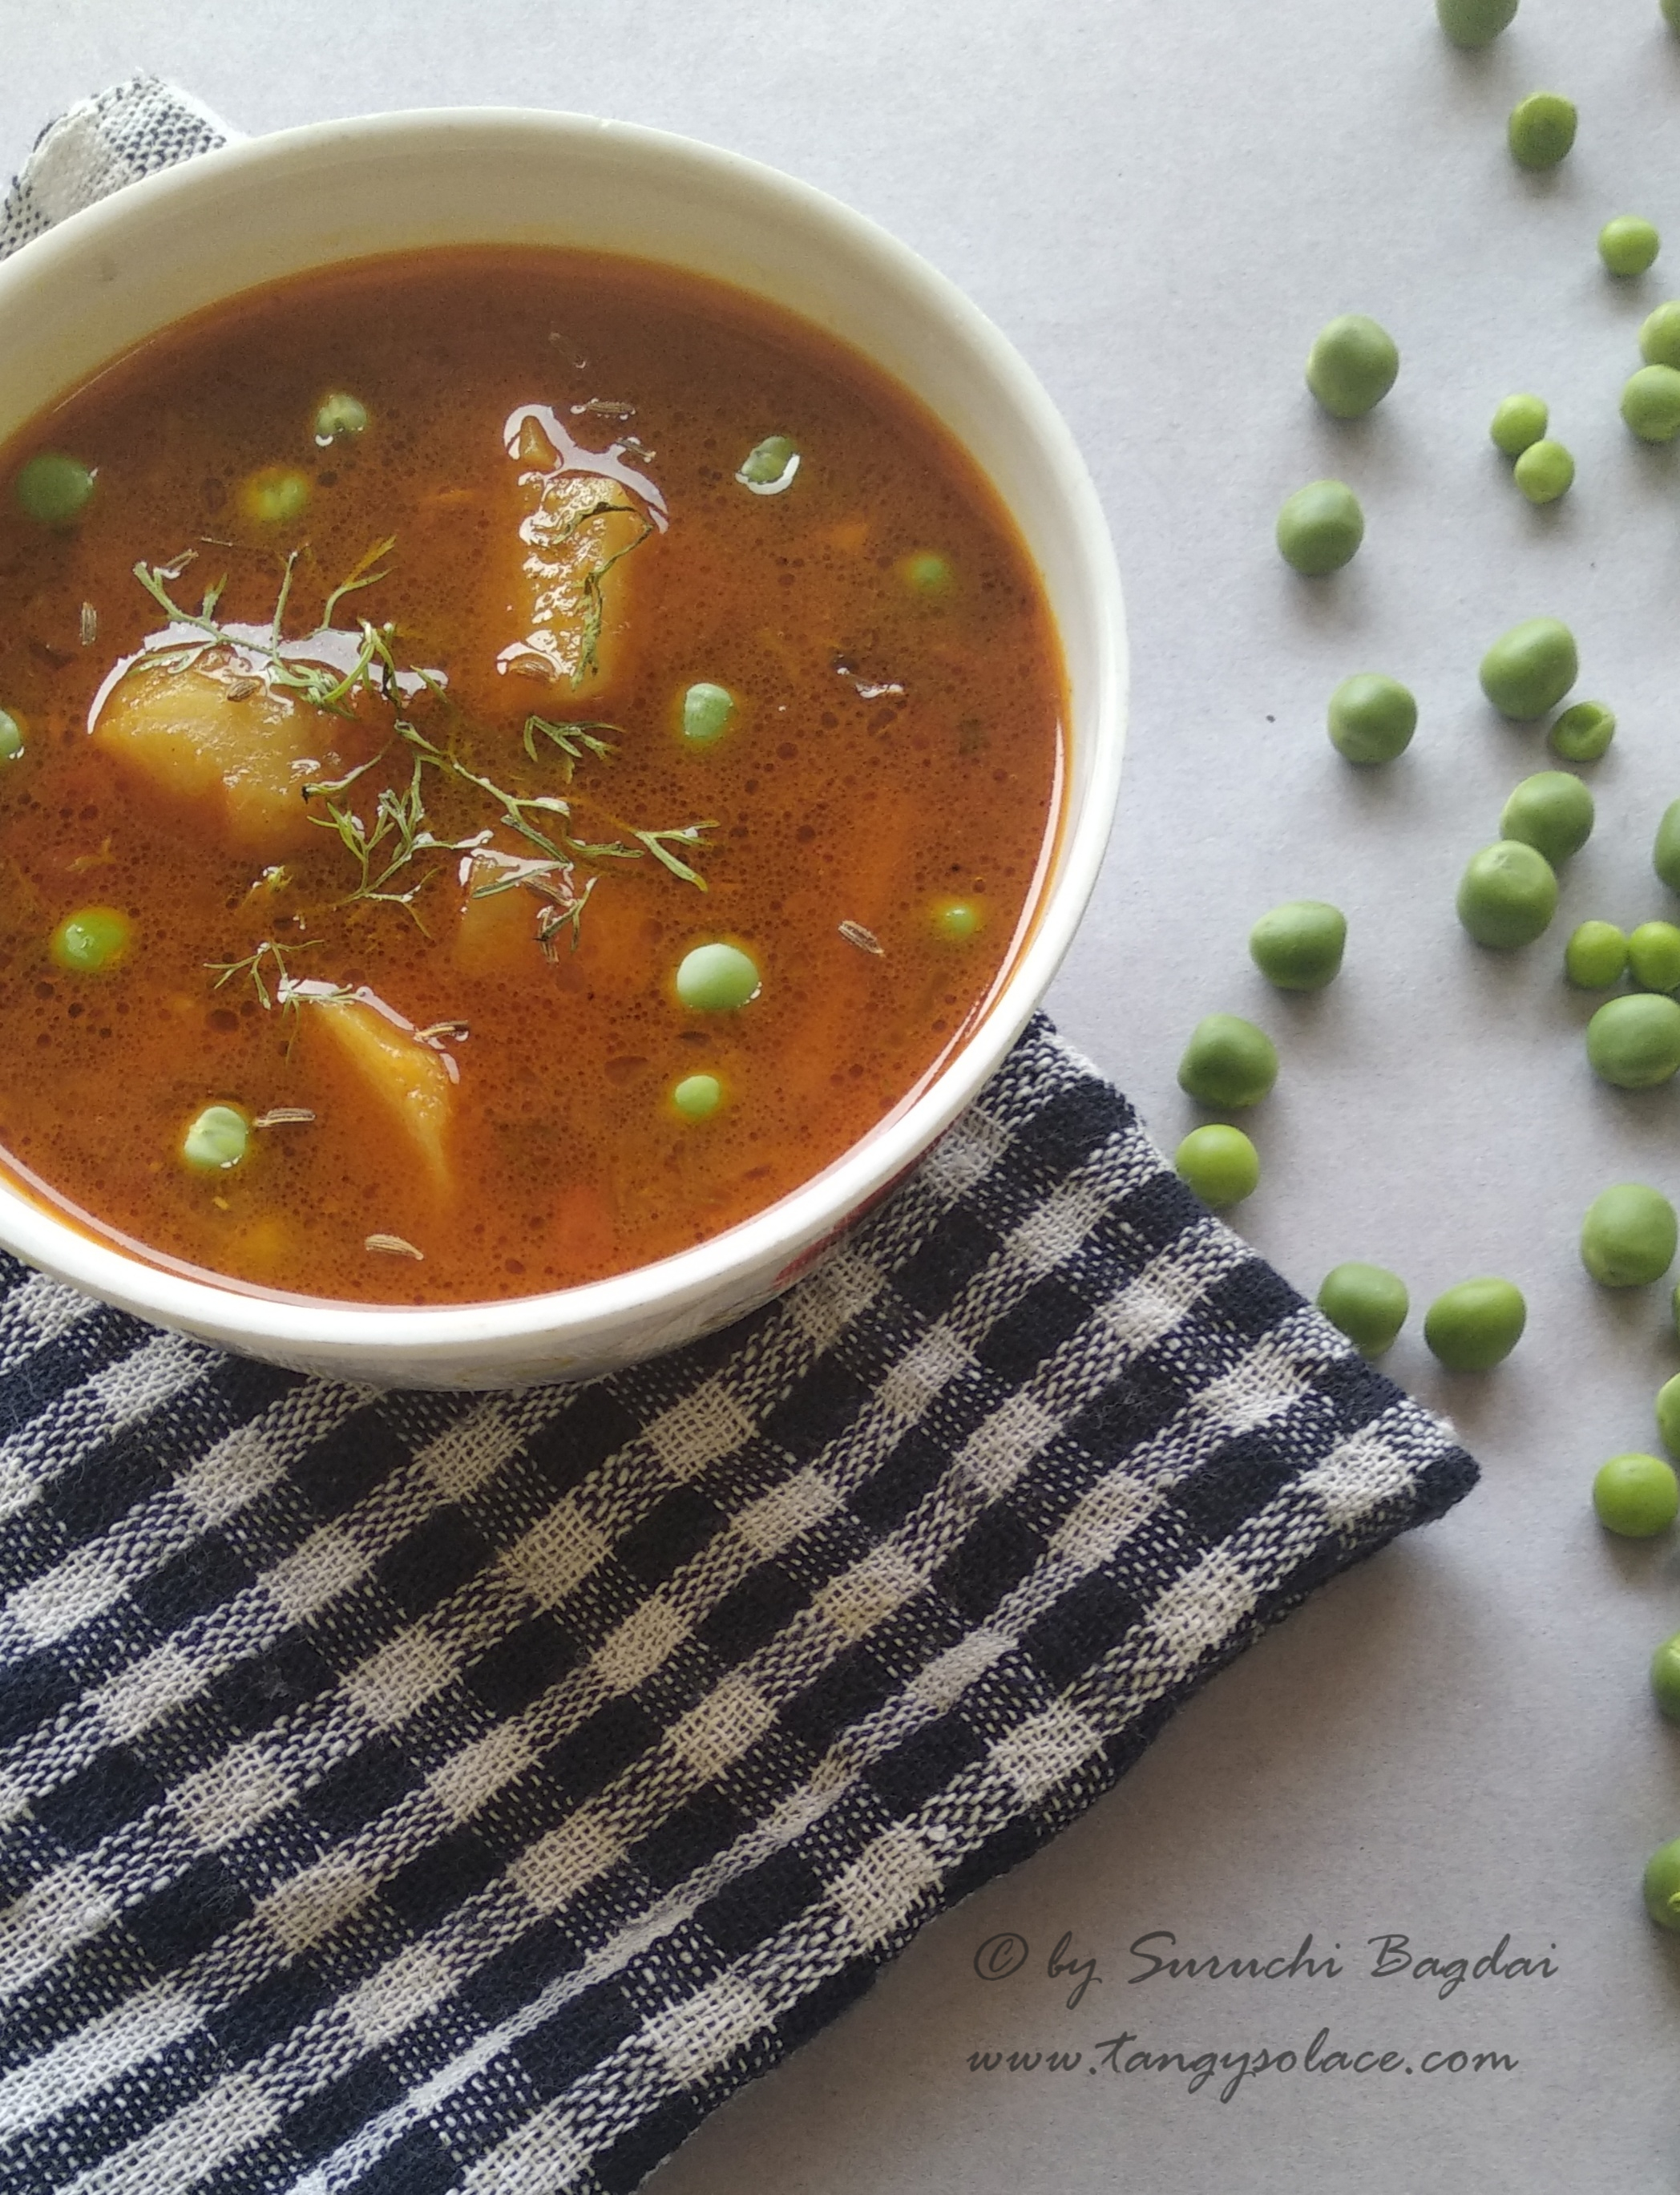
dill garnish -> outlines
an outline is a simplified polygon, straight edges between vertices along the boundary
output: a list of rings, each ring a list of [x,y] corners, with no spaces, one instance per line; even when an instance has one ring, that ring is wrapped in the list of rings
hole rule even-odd
[[[315,941],[308,941],[286,948],[266,938],[249,954],[240,959],[227,963],[204,964],[217,977],[212,988],[218,990],[240,975],[249,976],[260,1005],[267,1011],[273,1004],[262,971],[265,961],[273,962],[272,977],[276,995],[285,1004],[285,994],[291,982],[286,962],[286,953],[314,949]]]
[[[245,700],[263,687],[283,689],[314,708],[362,722],[355,704],[367,697],[388,711],[388,735],[377,753],[335,778],[303,786],[312,821],[336,836],[355,863],[355,883],[342,902],[400,906],[424,930],[415,902],[446,864],[421,856],[486,854],[498,873],[469,885],[475,900],[521,888],[539,898],[536,937],[551,957],[560,932],[569,926],[575,948],[583,913],[600,879],[578,876],[577,868],[651,859],[676,878],[705,892],[707,883],[688,858],[717,825],[710,820],[659,828],[624,824],[608,815],[615,836],[588,838],[573,830],[574,796],[555,792],[515,792],[463,760],[454,733],[470,731],[438,673],[398,660],[395,625],[360,619],[352,631],[331,623],[342,600],[387,578],[395,536],[373,543],[328,596],[315,633],[288,642],[284,627],[300,553],[285,557],[268,627],[230,626],[217,617],[227,575],[208,586],[195,613],[170,593],[198,552],[187,549],[169,564],[135,564],[135,575],[170,619],[171,635],[129,665],[184,669],[212,650],[225,650],[236,673],[225,685],[228,698]],[[605,721],[565,722],[532,713],[523,723],[523,752],[532,764],[551,766],[569,789],[581,764],[611,762],[623,730]],[[248,974],[265,1009],[271,1004],[266,971],[283,1005],[291,985],[280,947],[267,939],[241,961],[213,965],[220,984]],[[428,804],[429,783],[473,793],[492,804],[494,820],[452,837],[435,828]],[[601,577],[655,529],[645,520],[636,538],[595,566],[583,583],[591,607],[587,652],[591,660],[600,632]],[[356,643],[347,668],[309,660],[309,641],[328,632]],[[428,699],[449,714],[454,729],[446,744],[422,729],[407,709]],[[534,850],[528,856],[499,852],[490,844],[498,827]],[[567,531],[624,507],[601,501],[576,516]],[[388,774],[393,752],[406,758],[406,775]],[[183,630],[201,638],[174,639]]]

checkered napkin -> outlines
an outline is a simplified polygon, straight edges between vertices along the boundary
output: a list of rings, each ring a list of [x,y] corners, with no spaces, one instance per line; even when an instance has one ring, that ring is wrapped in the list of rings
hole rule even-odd
[[[931,1916],[1031,1852],[1113,1783],[1187,1694],[1317,1584],[1469,1489],[1474,1463],[1177,1183],[1122,1098],[1038,1020],[971,1113],[822,1270],[726,1334],[610,1380],[511,1395],[377,1394],[237,1360],[141,1325],[0,1259],[0,2185],[9,2195],[591,2194],[630,2189],[721,2100],[835,2017]],[[70,176],[95,192],[217,138],[204,115],[150,79],[105,95],[50,131],[3,216],[12,241],[66,210]]]

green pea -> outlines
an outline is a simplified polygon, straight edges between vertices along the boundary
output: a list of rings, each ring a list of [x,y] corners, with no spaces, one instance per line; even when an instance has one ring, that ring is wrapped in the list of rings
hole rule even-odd
[[[1549,423],[1549,408],[1542,398],[1528,394],[1515,394],[1503,399],[1496,409],[1490,429],[1491,439],[1505,456],[1515,458],[1545,438]]]
[[[1653,1656],[1649,1672],[1652,1693],[1661,1713],[1671,1720],[1680,1721],[1680,1633],[1676,1633],[1662,1643]]]
[[[1667,1380],[1658,1391],[1654,1403],[1654,1414],[1660,1437],[1670,1455],[1680,1456],[1680,1374]]]
[[[1457,891],[1457,912],[1462,925],[1480,945],[1499,950],[1516,949],[1531,943],[1545,932],[1556,910],[1559,891],[1555,873],[1545,857],[1531,846],[1507,838],[1480,850],[1469,862]]]
[[[901,581],[912,594],[927,600],[948,594],[954,582],[954,573],[947,559],[934,551],[918,551],[902,559],[897,568]]]
[[[1660,0],[1660,9],[1665,21],[1671,31],[1680,33],[1680,0]]]
[[[1175,1170],[1186,1184],[1211,1209],[1217,1210],[1244,1201],[1257,1187],[1261,1175],[1258,1155],[1251,1139],[1238,1128],[1213,1123],[1193,1131],[1180,1143],[1174,1159]]]
[[[1392,1345],[1404,1324],[1409,1310],[1409,1296],[1404,1282],[1388,1270],[1361,1261],[1348,1261],[1332,1270],[1318,1291],[1317,1307],[1367,1358],[1382,1356]]]
[[[1680,893],[1680,798],[1669,804],[1660,821],[1653,847],[1653,867],[1659,879],[1670,890]]]
[[[1480,665],[1479,680],[1487,700],[1502,714],[1516,721],[1533,721],[1544,716],[1565,696],[1579,674],[1579,656],[1574,639],[1568,626],[1555,619],[1542,617],[1523,621],[1501,635],[1487,651]]]
[[[1680,1840],[1677,1840],[1655,1852],[1646,1864],[1642,1881],[1643,1895],[1648,1916],[1660,1927],[1680,1933]]]
[[[1648,443],[1663,444],[1672,441],[1680,429],[1680,370],[1670,366],[1659,364],[1642,366],[1625,383],[1620,403],[1621,418],[1637,437]]]
[[[240,504],[246,516],[262,525],[283,525],[301,517],[310,499],[310,482],[303,474],[284,467],[268,466],[250,475],[240,487]]]
[[[1658,257],[1661,245],[1659,232],[1652,223],[1638,216],[1621,216],[1607,222],[1598,235],[1597,248],[1603,264],[1612,275],[1626,278],[1643,274]]]
[[[1608,1188],[1594,1199],[1584,1216],[1579,1236],[1580,1258],[1588,1273],[1602,1286],[1617,1288],[1651,1285],[1667,1273],[1680,1242],[1680,1224],[1672,1205],[1660,1192],[1643,1184],[1624,1183]]]
[[[1534,170],[1553,168],[1567,157],[1575,140],[1579,116],[1573,102],[1554,93],[1540,92],[1530,95],[1512,109],[1508,122],[1508,142],[1511,156],[1520,166]]]
[[[1339,418],[1352,418],[1367,414],[1389,393],[1397,376],[1400,361],[1397,348],[1390,336],[1373,320],[1363,314],[1345,314],[1330,321],[1315,337],[1307,362],[1306,378],[1309,389],[1326,410]]]
[[[1669,1720],[1680,1721],[1680,1633],[1674,1634],[1662,1643],[1652,1656],[1649,1673],[1652,1692],[1660,1711]]]
[[[1457,1371],[1486,1371],[1503,1362],[1520,1339],[1526,1323],[1526,1305],[1520,1291],[1510,1282],[1496,1277],[1480,1277],[1455,1285],[1436,1298],[1425,1315],[1425,1343],[1445,1368]]]
[[[1518,0],[1436,0],[1436,10],[1441,26],[1448,39],[1463,49],[1478,49],[1490,44],[1510,24],[1517,12]]]
[[[1649,1538],[1665,1530],[1680,1512],[1680,1484],[1671,1466],[1663,1460],[1646,1454],[1628,1453],[1608,1459],[1597,1471],[1592,1482],[1592,1502],[1600,1524],[1608,1530],[1625,1538]]]
[[[82,908],[65,919],[53,933],[49,946],[53,957],[61,967],[76,973],[95,973],[115,964],[122,958],[130,942],[131,925],[129,918],[120,911],[105,905]]]
[[[733,720],[736,708],[735,698],[727,688],[712,683],[699,682],[689,686],[683,694],[682,711],[682,737],[693,746],[708,746],[721,738]]]
[[[983,911],[973,900],[954,899],[942,900],[935,904],[932,916],[933,927],[936,936],[948,942],[956,943],[964,942],[977,934],[983,925]]]
[[[1680,1068],[1680,1002],[1657,994],[1637,994],[1610,999],[1594,1013],[1586,1029],[1586,1046],[1589,1061],[1597,1076],[1616,1087],[1636,1089],[1654,1086],[1671,1079]]]
[[[317,445],[325,447],[340,441],[359,437],[367,428],[369,415],[365,405],[354,396],[342,391],[331,394],[319,406],[314,419],[314,436]]]
[[[95,473],[80,462],[64,452],[49,451],[38,453],[22,466],[14,481],[14,499],[26,516],[57,529],[71,527],[81,517],[95,491]]]
[[[1566,943],[1564,962],[1566,977],[1572,985],[1585,990],[1609,989],[1621,977],[1628,961],[1628,938],[1615,925],[1591,919],[1579,925]]]
[[[703,1073],[686,1076],[675,1086],[670,1094],[675,1109],[688,1120],[695,1121],[706,1119],[717,1111],[722,1102],[723,1095],[722,1085],[716,1076]]]
[[[1579,778],[1562,771],[1545,771],[1531,775],[1515,786],[1502,810],[1499,825],[1502,838],[1522,843],[1540,853],[1555,870],[1580,849],[1591,833],[1596,812],[1592,795]]]
[[[1346,919],[1336,907],[1318,901],[1302,901],[1278,906],[1260,918],[1250,930],[1250,955],[1266,978],[1281,989],[1300,991],[1319,990],[1331,982],[1340,971],[1347,932]]]
[[[1669,300],[1655,308],[1641,326],[1637,340],[1642,357],[1648,365],[1660,365],[1680,369],[1680,300]]]
[[[1379,674],[1356,674],[1340,683],[1330,697],[1326,716],[1331,740],[1345,759],[1360,765],[1382,764],[1395,759],[1409,744],[1416,728],[1418,706],[1410,691],[1393,678]]]
[[[1660,919],[1638,925],[1628,938],[1628,967],[1635,982],[1647,991],[1670,994],[1680,989],[1680,927]]]
[[[1548,740],[1554,752],[1565,759],[1579,763],[1598,760],[1609,747],[1616,729],[1616,717],[1608,706],[1597,701],[1579,701],[1561,713],[1550,728]]]
[[[675,980],[678,996],[683,1005],[698,1011],[728,1011],[739,1009],[757,996],[762,987],[761,973],[753,959],[739,948],[724,942],[711,942],[691,949],[680,963]]]
[[[0,709],[0,763],[16,759],[23,752],[25,744],[22,727],[16,717],[3,709]]]
[[[1363,513],[1355,496],[1343,482],[1321,479],[1300,488],[1284,503],[1276,521],[1275,536],[1280,552],[1294,570],[1306,576],[1324,576],[1346,565],[1359,550],[1364,532]]]
[[[801,464],[800,453],[790,438],[784,435],[772,435],[753,446],[734,476],[738,482],[760,496],[783,493],[791,486]]]
[[[1513,476],[1518,489],[1533,505],[1544,506],[1561,498],[1573,484],[1576,470],[1573,456],[1561,442],[1547,438],[1531,445],[1516,458]]]
[[[1278,1071],[1278,1057],[1271,1039],[1254,1024],[1240,1017],[1221,1013],[1205,1017],[1194,1030],[1178,1068],[1178,1084],[1186,1093],[1206,1104],[1225,1109],[1244,1109],[1263,1100],[1274,1086]]]
[[[218,1103],[204,1109],[186,1130],[180,1153],[187,1166],[198,1172],[225,1172],[239,1165],[247,1155],[250,1137],[250,1126],[245,1115],[235,1108]]]

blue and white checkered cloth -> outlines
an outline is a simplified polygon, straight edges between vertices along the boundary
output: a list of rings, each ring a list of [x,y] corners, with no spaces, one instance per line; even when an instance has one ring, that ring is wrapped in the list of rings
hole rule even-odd
[[[930,1917],[1035,1850],[1115,1781],[1189,1692],[1321,1581],[1470,1489],[1471,1460],[1181,1186],[1119,1096],[1038,1021],[959,1126],[823,1268],[729,1333],[594,1385],[483,1397],[371,1392],[240,1361],[147,1328],[0,1259],[0,2189],[19,2195],[620,2195],[717,2106],[842,2011]],[[203,111],[144,78],[55,125],[0,217],[0,251],[130,176],[218,141]]]

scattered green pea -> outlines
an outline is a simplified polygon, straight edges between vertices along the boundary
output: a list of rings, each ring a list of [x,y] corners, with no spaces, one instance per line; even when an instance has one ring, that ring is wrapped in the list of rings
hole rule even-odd
[[[1344,758],[1361,766],[1384,763],[1396,758],[1409,744],[1417,726],[1418,706],[1411,692],[1395,679],[1380,674],[1356,674],[1341,682],[1329,698],[1327,720],[1330,740]]]
[[[1260,1161],[1253,1143],[1241,1130],[1230,1126],[1212,1123],[1192,1131],[1180,1144],[1174,1159],[1175,1171],[1190,1190],[1211,1209],[1217,1210],[1241,1201],[1252,1193],[1260,1181]]]
[[[1650,1683],[1654,1697],[1661,1713],[1670,1720],[1680,1721],[1680,1633],[1675,1633],[1656,1649],[1650,1665]]]
[[[277,465],[262,469],[243,482],[239,493],[241,505],[247,516],[262,525],[279,525],[291,522],[302,516],[310,499],[310,482],[302,473]]]
[[[314,422],[314,437],[319,446],[326,447],[338,441],[360,436],[366,429],[369,417],[365,406],[354,395],[342,391],[330,394],[317,408]]]
[[[761,974],[753,959],[739,948],[724,942],[711,942],[691,949],[683,958],[676,973],[676,987],[681,1003],[693,1010],[709,1012],[736,1011],[757,996],[762,986]]]
[[[1607,270],[1614,276],[1628,278],[1643,274],[1658,257],[1661,245],[1659,232],[1650,222],[1634,216],[1614,216],[1602,228],[1597,241],[1598,252]]]
[[[1246,1108],[1264,1098],[1274,1085],[1278,1070],[1278,1055],[1270,1038],[1249,1020],[1221,1012],[1205,1017],[1194,1028],[1180,1063],[1177,1078],[1181,1089],[1199,1101],[1223,1109]]]
[[[1660,1927],[1680,1933],[1680,1840],[1677,1840],[1655,1852],[1646,1864],[1642,1882],[1643,1895],[1648,1916]]]
[[[1526,1305],[1520,1291],[1510,1282],[1496,1277],[1480,1277],[1455,1285],[1435,1299],[1425,1316],[1424,1338],[1430,1351],[1447,1368],[1457,1371],[1486,1371],[1503,1362],[1521,1337],[1526,1323]]]
[[[106,906],[93,906],[78,910],[65,919],[53,932],[49,946],[54,959],[64,969],[78,973],[93,973],[112,965],[120,959],[130,942],[131,928],[129,919],[119,910]]]
[[[1511,156],[1520,166],[1534,170],[1549,169],[1561,163],[1570,152],[1575,139],[1579,115],[1574,103],[1559,95],[1539,91],[1521,101],[1511,111],[1508,123],[1508,142]]]
[[[936,934],[948,942],[958,943],[966,942],[978,933],[982,925],[984,913],[973,900],[946,899],[936,903],[933,912],[933,926]]]
[[[1653,867],[1659,879],[1670,890],[1680,893],[1680,798],[1669,804],[1660,821],[1653,847]]]
[[[1663,444],[1671,441],[1680,430],[1680,370],[1670,366],[1659,364],[1642,366],[1625,383],[1620,403],[1621,418],[1637,437],[1648,443]]]
[[[1680,33],[1680,0],[1660,0],[1660,9],[1665,21],[1671,31]]]
[[[1642,357],[1648,365],[1660,365],[1680,369],[1680,300],[1669,300],[1655,308],[1641,326],[1637,340]]]
[[[1494,949],[1512,950],[1533,942],[1548,927],[1557,906],[1558,885],[1552,867],[1535,849],[1519,841],[1505,839],[1483,849],[1471,858],[1461,879],[1457,895],[1457,912],[1462,925],[1478,943]]]
[[[1294,570],[1306,576],[1324,576],[1345,566],[1358,550],[1364,534],[1364,517],[1356,497],[1343,482],[1322,479],[1305,485],[1286,500],[1276,521],[1275,536],[1280,552]]]
[[[1251,958],[1270,982],[1285,990],[1307,991],[1322,988],[1332,981],[1340,971],[1347,933],[1346,918],[1329,903],[1308,900],[1283,904],[1269,911],[1254,924],[1248,938]]]
[[[738,482],[759,496],[781,493],[790,487],[800,467],[801,454],[791,439],[784,435],[773,435],[759,441],[749,452],[734,476]]]
[[[1361,1261],[1349,1261],[1336,1267],[1325,1277],[1317,1295],[1317,1308],[1367,1357],[1381,1357],[1392,1345],[1404,1324],[1409,1310],[1409,1296],[1404,1282],[1384,1268]]]
[[[1579,778],[1563,771],[1545,771],[1524,779],[1513,789],[1502,810],[1499,825],[1502,838],[1523,843],[1540,853],[1555,871],[1584,845],[1592,832],[1596,809],[1591,792]]]
[[[1654,1403],[1654,1414],[1661,1440],[1671,1456],[1680,1456],[1680,1374],[1667,1380],[1658,1391]]]
[[[1608,1459],[1597,1471],[1592,1483],[1592,1503],[1599,1522],[1607,1530],[1626,1538],[1649,1538],[1665,1530],[1680,1512],[1680,1484],[1671,1466],[1660,1458],[1641,1453],[1628,1453]]]
[[[708,746],[719,740],[728,727],[736,712],[735,698],[727,687],[707,682],[699,682],[689,686],[682,696],[682,729],[683,739],[693,746]]]
[[[1480,665],[1479,680],[1487,700],[1502,714],[1516,721],[1533,721],[1544,716],[1562,699],[1579,676],[1579,655],[1574,636],[1567,626],[1556,619],[1543,617],[1523,621],[1501,635],[1487,651]]]
[[[1564,959],[1566,978],[1574,986],[1588,991],[1609,989],[1625,972],[1628,958],[1628,936],[1617,926],[1604,921],[1590,920],[1579,925],[1567,942]]]
[[[1343,419],[1366,415],[1391,389],[1399,371],[1399,352],[1391,337],[1373,320],[1364,314],[1346,314],[1332,320],[1320,331],[1312,346],[1306,366],[1306,380],[1310,391],[1327,412]]]
[[[948,594],[954,582],[954,573],[947,559],[935,551],[917,551],[901,560],[897,568],[901,581],[912,594],[928,600]]]
[[[1518,0],[1436,0],[1436,10],[1441,27],[1449,40],[1464,49],[1477,49],[1488,45],[1509,26],[1517,12]]]
[[[23,752],[25,744],[22,727],[15,717],[3,709],[0,709],[0,763],[16,759]]]
[[[1592,1201],[1583,1218],[1579,1241],[1580,1258],[1588,1273],[1602,1286],[1616,1288],[1648,1286],[1661,1279],[1671,1265],[1680,1241],[1680,1227],[1672,1204],[1659,1191],[1643,1184],[1623,1183],[1608,1187]]]
[[[722,1102],[723,1094],[722,1085],[717,1077],[709,1074],[700,1073],[685,1077],[675,1086],[670,1094],[675,1109],[688,1120],[695,1121],[706,1119],[717,1111]]]
[[[1586,1046],[1589,1062],[1602,1080],[1627,1090],[1650,1087],[1668,1080],[1680,1069],[1680,1003],[1661,994],[1645,993],[1614,997],[1597,1010],[1587,1026]]]
[[[1574,482],[1575,462],[1565,445],[1548,437],[1533,444],[1517,458],[1512,472],[1516,484],[1527,500],[1537,506],[1545,506],[1561,498]]]
[[[95,473],[65,452],[48,451],[38,453],[21,467],[14,481],[14,498],[19,509],[28,517],[45,525],[59,528],[72,527],[81,516],[95,492]]]
[[[1549,423],[1549,409],[1544,400],[1529,394],[1515,394],[1504,398],[1497,406],[1490,428],[1491,439],[1503,453],[1514,460],[1545,438]]]
[[[1628,938],[1628,967],[1634,982],[1645,990],[1671,994],[1680,988],[1680,926],[1659,919],[1638,925]]]
[[[187,1166],[198,1172],[225,1172],[239,1165],[247,1155],[250,1137],[250,1126],[245,1114],[230,1105],[217,1103],[203,1109],[186,1130],[180,1153]]]
[[[1561,713],[1550,728],[1547,739],[1554,752],[1564,759],[1581,763],[1600,759],[1611,743],[1617,726],[1614,713],[1601,702],[1587,700],[1576,703]]]

